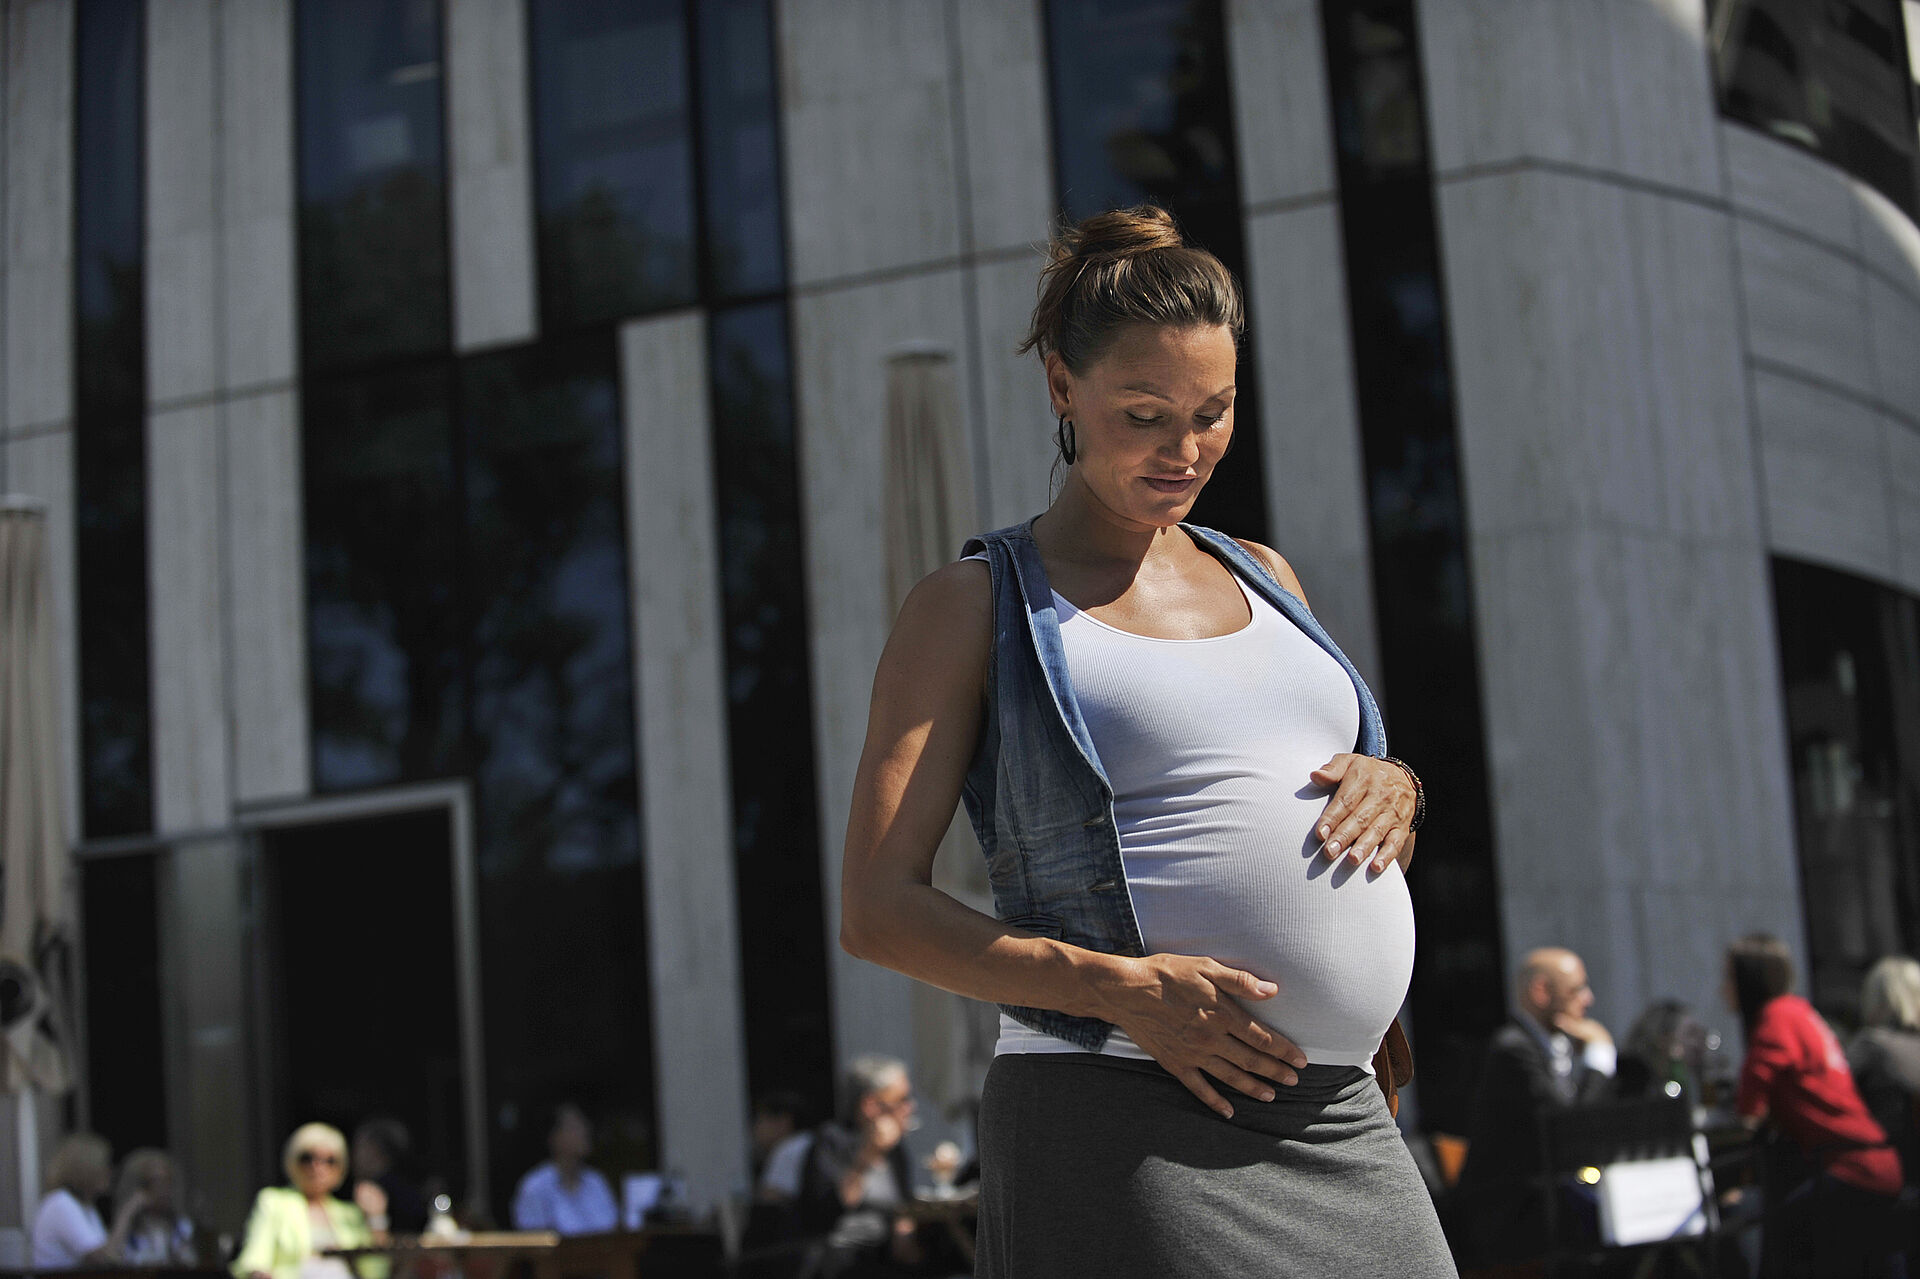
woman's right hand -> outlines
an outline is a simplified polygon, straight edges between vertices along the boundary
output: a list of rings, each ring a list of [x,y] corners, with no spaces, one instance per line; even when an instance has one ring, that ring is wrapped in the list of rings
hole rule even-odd
[[[1233,1106],[1210,1084],[1209,1077],[1261,1101],[1273,1100],[1275,1083],[1288,1087],[1298,1082],[1297,1069],[1308,1064],[1299,1047],[1254,1019],[1240,1002],[1266,1000],[1277,994],[1277,985],[1209,958],[1170,954],[1121,961],[1118,981],[1105,993],[1111,1009],[1104,1016],[1187,1087],[1204,1104],[1227,1119],[1233,1116]]]

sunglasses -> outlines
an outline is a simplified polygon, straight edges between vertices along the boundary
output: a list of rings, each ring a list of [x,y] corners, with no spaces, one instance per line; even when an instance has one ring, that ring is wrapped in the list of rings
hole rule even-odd
[[[331,1153],[308,1150],[297,1153],[294,1160],[300,1165],[338,1166],[341,1162],[340,1156]]]

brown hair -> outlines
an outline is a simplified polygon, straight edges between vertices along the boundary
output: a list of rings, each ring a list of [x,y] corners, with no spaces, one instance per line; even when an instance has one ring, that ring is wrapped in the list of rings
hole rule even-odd
[[[1732,983],[1745,1034],[1749,1039],[1758,1023],[1761,1011],[1768,1002],[1792,989],[1794,969],[1790,951],[1784,942],[1770,934],[1756,932],[1733,942],[1727,953],[1728,974]]]
[[[1244,306],[1238,282],[1214,254],[1186,242],[1171,214],[1154,205],[1144,205],[1099,214],[1057,232],[1048,246],[1049,263],[1041,274],[1039,299],[1020,352],[1057,353],[1069,369],[1078,372],[1101,356],[1123,326],[1136,323],[1177,326],[1227,326],[1238,344],[1244,329]]]

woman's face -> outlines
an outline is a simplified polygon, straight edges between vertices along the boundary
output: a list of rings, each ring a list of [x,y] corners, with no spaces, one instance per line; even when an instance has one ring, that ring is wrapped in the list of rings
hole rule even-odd
[[[293,1162],[293,1180],[295,1189],[309,1198],[316,1198],[337,1188],[343,1179],[344,1169],[341,1153],[326,1146],[307,1146],[296,1153]]]
[[[1090,497],[1123,525],[1140,531],[1169,527],[1185,518],[1232,438],[1237,351],[1227,326],[1172,327],[1141,324],[1124,328],[1101,357],[1076,374],[1054,355],[1046,361],[1053,409],[1073,422],[1077,455],[1067,483],[1083,483]]]

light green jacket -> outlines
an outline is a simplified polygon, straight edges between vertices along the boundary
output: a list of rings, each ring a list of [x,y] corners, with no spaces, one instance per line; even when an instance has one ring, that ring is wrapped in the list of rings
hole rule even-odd
[[[257,1273],[271,1274],[274,1279],[298,1279],[302,1262],[315,1255],[307,1201],[299,1192],[282,1186],[260,1190],[250,1214],[243,1244],[230,1269],[237,1279]],[[365,1247],[373,1242],[368,1224],[357,1205],[330,1198],[325,1205],[339,1248]],[[389,1268],[384,1258],[361,1258],[357,1272],[365,1279],[385,1279]]]

